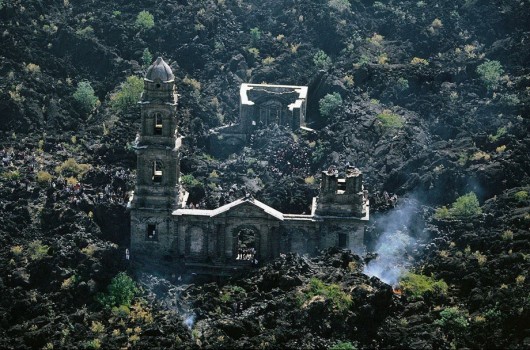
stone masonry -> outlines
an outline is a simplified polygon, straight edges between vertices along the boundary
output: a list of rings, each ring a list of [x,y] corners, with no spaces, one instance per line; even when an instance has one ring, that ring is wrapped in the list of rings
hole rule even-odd
[[[212,210],[186,209],[187,194],[180,185],[180,170],[179,166],[181,142],[176,126],[177,95],[172,71],[162,58],[158,58],[148,70],[144,79],[144,91],[141,98],[141,130],[135,146],[138,158],[136,187],[129,205],[131,210],[131,256],[133,260],[162,265],[179,272],[185,271],[211,275],[229,275],[274,259],[283,253],[294,252],[313,255],[322,249],[333,247],[361,250],[364,246],[364,227],[369,218],[369,203],[362,184],[362,173],[354,167],[346,167],[344,178],[340,178],[338,169],[331,168],[323,172],[319,196],[314,198],[311,215],[299,215],[282,213],[249,196]],[[285,87],[293,97],[300,98],[277,114],[273,108],[259,115],[264,124],[270,121],[288,123],[293,127],[303,125],[307,90],[301,90],[296,87]],[[244,83],[246,89],[259,91],[259,86]],[[298,112],[281,117],[286,110],[293,111],[298,108]]]

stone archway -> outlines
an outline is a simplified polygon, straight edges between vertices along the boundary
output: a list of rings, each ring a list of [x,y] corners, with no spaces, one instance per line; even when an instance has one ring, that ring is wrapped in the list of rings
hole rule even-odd
[[[258,258],[259,254],[259,250],[260,232],[256,227],[249,225],[244,225],[236,228],[232,231],[233,239],[233,252],[235,260],[244,261],[253,261]]]

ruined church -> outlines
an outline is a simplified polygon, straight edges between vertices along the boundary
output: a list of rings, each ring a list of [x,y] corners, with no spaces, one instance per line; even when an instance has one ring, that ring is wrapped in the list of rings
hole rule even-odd
[[[160,56],[147,70],[144,80],[144,90],[139,103],[141,107],[141,130],[135,144],[137,156],[137,181],[129,205],[131,212],[131,256],[136,259],[175,268],[175,270],[222,276],[256,266],[289,252],[312,255],[325,248],[336,247],[358,250],[364,246],[364,228],[369,216],[369,205],[367,193],[363,188],[363,175],[356,167],[347,167],[340,179],[338,169],[332,168],[322,172],[319,196],[313,199],[311,214],[306,215],[282,213],[249,196],[242,198],[213,210],[187,208],[187,193],[180,184],[180,162],[182,139],[177,130],[177,97],[173,72]],[[248,84],[242,84],[240,124],[232,128],[228,133],[242,138],[255,129],[274,122],[296,129],[305,126],[305,114],[307,87]],[[253,102],[250,97],[253,93],[257,97]]]

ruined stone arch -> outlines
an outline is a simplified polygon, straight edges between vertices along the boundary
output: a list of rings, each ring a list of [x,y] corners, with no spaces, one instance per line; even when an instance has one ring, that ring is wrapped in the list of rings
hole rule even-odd
[[[259,250],[261,237],[261,233],[259,229],[255,226],[250,224],[244,224],[236,227],[231,231],[232,237],[232,250],[234,259],[238,260],[238,255],[240,260],[251,260],[249,259],[241,259],[241,254],[245,251],[254,250],[254,256],[259,259]]]

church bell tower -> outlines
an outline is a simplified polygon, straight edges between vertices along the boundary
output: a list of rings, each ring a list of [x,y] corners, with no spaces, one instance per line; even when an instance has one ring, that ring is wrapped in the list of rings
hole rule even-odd
[[[137,179],[133,198],[131,202],[131,248],[145,250],[160,253],[159,248],[164,246],[164,240],[170,240],[172,231],[171,212],[179,207],[181,200],[179,179],[180,175],[180,168],[179,163],[180,157],[181,139],[178,135],[176,117],[177,99],[173,73],[170,66],[159,56],[148,69],[144,79],[144,90],[139,103],[141,107],[141,127],[139,135],[135,142],[135,148],[137,155]]]

